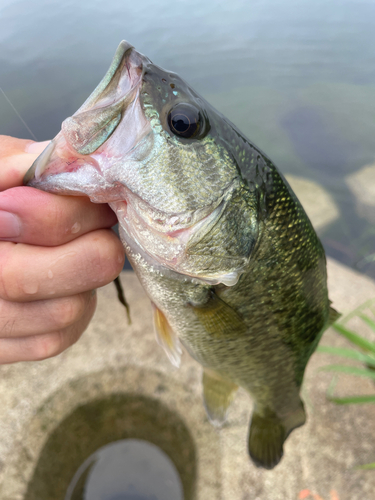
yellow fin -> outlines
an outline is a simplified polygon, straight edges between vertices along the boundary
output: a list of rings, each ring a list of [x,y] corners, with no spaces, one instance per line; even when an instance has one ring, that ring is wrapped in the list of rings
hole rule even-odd
[[[238,388],[238,386],[232,382],[222,377],[216,372],[210,369],[204,368],[203,375],[203,394],[205,409],[210,420],[214,425],[219,426],[223,424],[226,418],[228,408],[234,397],[234,395]]]
[[[159,309],[152,303],[154,312],[154,324],[157,342],[164,350],[167,356],[170,361],[175,367],[179,367],[181,362],[181,357],[182,351],[179,340],[176,334],[175,334],[170,326],[168,321],[163,312]]]

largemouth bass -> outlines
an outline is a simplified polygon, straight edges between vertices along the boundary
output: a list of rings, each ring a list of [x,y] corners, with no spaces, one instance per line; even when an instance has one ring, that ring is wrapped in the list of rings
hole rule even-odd
[[[256,465],[272,469],[283,455],[283,443],[291,431],[305,422],[305,410],[299,394],[305,367],[323,332],[335,316],[330,307],[326,283],[326,264],[324,250],[304,210],[285,179],[268,157],[249,141],[234,125],[218,112],[176,74],[159,68],[124,40],[119,46],[109,70],[99,85],[76,113],[64,121],[60,132],[35,162],[25,177],[25,183],[43,190],[64,195],[87,195],[95,203],[109,203],[118,218],[121,238],[128,258],[152,303],[158,340],[174,365],[180,365],[181,345],[203,366],[203,397],[208,416],[213,423],[222,424],[238,386],[248,391],[255,402],[248,437],[248,452]]]

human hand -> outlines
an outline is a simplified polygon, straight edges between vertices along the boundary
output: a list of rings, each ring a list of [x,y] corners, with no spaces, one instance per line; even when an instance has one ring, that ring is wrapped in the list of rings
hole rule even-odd
[[[22,186],[23,176],[36,158],[47,147],[47,142],[39,143],[0,135],[0,364],[44,359],[59,354],[77,341],[91,320],[96,306],[95,288],[100,287],[112,281],[121,272],[124,261],[124,251],[121,243],[110,229],[118,220],[107,204],[92,204],[88,198],[60,196],[43,192],[33,188]]]

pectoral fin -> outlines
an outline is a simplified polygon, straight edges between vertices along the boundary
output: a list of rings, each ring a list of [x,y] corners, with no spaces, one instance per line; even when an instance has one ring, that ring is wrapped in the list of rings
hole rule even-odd
[[[214,425],[219,426],[223,424],[226,418],[228,408],[234,397],[234,395],[238,388],[238,386],[230,381],[220,376],[217,372],[205,368],[203,374],[203,394],[205,409],[210,420]]]
[[[170,326],[168,321],[162,311],[153,304],[152,303],[154,312],[154,324],[157,342],[164,350],[168,358],[174,366],[178,367],[180,366],[182,350],[180,344],[179,339]]]
[[[248,328],[240,315],[213,291],[212,291],[209,299],[207,303],[201,306],[193,306],[195,314],[207,333],[217,339],[220,338],[227,338],[239,337],[247,333]]]

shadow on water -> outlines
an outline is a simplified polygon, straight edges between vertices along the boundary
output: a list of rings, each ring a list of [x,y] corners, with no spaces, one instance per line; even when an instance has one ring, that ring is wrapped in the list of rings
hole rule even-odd
[[[60,423],[50,434],[40,454],[33,476],[30,480],[24,500],[64,500],[69,486],[75,476],[74,490],[70,500],[97,500],[88,492],[97,490],[95,485],[108,483],[114,485],[115,480],[107,475],[113,474],[114,467],[107,467],[122,454],[123,458],[123,474],[118,475],[117,483],[125,485],[125,492],[107,489],[108,496],[96,497],[107,500],[179,500],[177,496],[167,497],[163,489],[163,476],[171,491],[178,491],[180,479],[182,487],[184,500],[192,500],[195,495],[196,471],[196,456],[194,443],[187,427],[181,419],[158,401],[148,397],[123,394],[114,394],[105,398],[92,401],[77,408]],[[142,467],[145,472],[142,482],[137,482],[142,476]],[[133,483],[126,474],[132,472]]]

